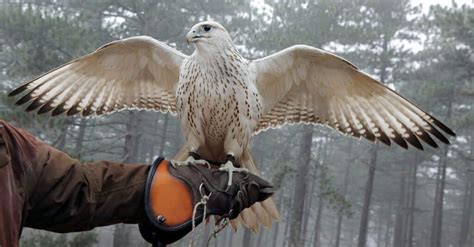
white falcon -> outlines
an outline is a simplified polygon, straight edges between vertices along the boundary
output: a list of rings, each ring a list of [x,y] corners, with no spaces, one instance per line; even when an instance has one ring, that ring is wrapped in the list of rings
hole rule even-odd
[[[251,156],[249,144],[252,136],[262,130],[292,123],[310,123],[327,125],[343,133],[390,145],[392,141],[405,148],[410,144],[419,149],[423,149],[422,142],[434,147],[438,147],[433,137],[445,143],[449,143],[444,133],[455,136],[451,129],[409,101],[363,72],[347,60],[328,52],[310,46],[296,45],[264,58],[248,61],[239,53],[226,29],[216,22],[207,21],[194,25],[185,38],[196,47],[194,53],[188,56],[151,37],[142,36],[123,39],[105,45],[92,53],[76,59],[20,86],[11,92],[11,96],[26,92],[16,104],[30,103],[25,110],[41,113],[51,112],[53,116],[64,113],[71,115],[79,113],[83,116],[104,114],[126,109],[141,109],[177,113],[187,143],[177,154],[176,159],[198,162],[194,157],[201,157],[212,160],[226,160],[222,168],[230,173],[236,169],[235,164],[258,174]],[[256,229],[258,221],[268,226],[279,217],[273,201],[268,200],[244,211],[239,218],[246,226]]]

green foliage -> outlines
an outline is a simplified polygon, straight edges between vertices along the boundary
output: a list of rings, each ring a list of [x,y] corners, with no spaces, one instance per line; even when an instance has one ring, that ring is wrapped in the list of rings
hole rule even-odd
[[[91,247],[98,243],[98,234],[94,231],[90,231],[88,232],[83,232],[76,234],[68,241],[65,234],[54,234],[46,232],[35,233],[35,231],[27,237],[22,237],[20,243],[20,247]]]
[[[319,174],[318,178],[320,190],[318,194],[319,194],[320,198],[328,202],[327,208],[328,207],[349,217],[350,217],[354,214],[351,202],[341,194],[339,190],[334,184],[335,179],[333,175],[331,177],[329,169],[325,166],[319,166]]]
[[[6,93],[13,87],[11,81],[19,81],[23,78],[31,78],[47,71],[78,56],[93,50],[99,45],[110,39],[106,30],[102,30],[100,27],[90,28],[76,20],[73,15],[65,15],[58,7],[43,5],[31,5],[23,6],[16,4],[2,4],[0,11],[0,61],[5,77],[10,78],[0,85],[0,100],[6,104],[0,108],[0,118],[6,119],[24,127],[36,129],[36,134],[44,134],[59,129],[65,122],[64,118],[51,119],[47,116],[39,116],[24,112],[22,108],[13,107],[12,99],[7,99]]]
[[[64,235],[53,235],[46,233],[41,233],[39,234],[34,234],[30,237],[21,239],[20,244],[21,247],[46,247],[44,246],[51,247],[62,247],[67,246],[66,236]]]
[[[296,170],[293,165],[292,163],[286,163],[286,162],[282,164],[275,164],[276,168],[274,172],[273,171],[273,176],[271,181],[276,190],[279,190],[283,183],[284,183],[285,179],[288,179],[292,174],[293,176]]]
[[[98,235],[96,232],[92,231],[93,232],[83,232],[76,235],[73,239],[68,242],[68,247],[91,247],[98,243]]]
[[[59,10],[38,6],[29,5],[26,9],[16,5],[7,5],[0,8],[0,25],[1,47],[0,52],[1,62],[6,65],[5,70],[8,76],[15,78],[40,74],[73,58],[91,51],[104,41],[102,32],[108,33],[106,30],[96,30],[84,27],[73,18],[64,15]]]

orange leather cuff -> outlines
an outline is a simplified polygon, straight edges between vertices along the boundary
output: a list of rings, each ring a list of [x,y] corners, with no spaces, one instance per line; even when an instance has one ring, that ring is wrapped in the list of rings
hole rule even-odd
[[[170,174],[169,170],[171,165],[169,161],[160,157],[154,163],[150,169],[146,184],[145,193],[145,211],[146,219],[144,223],[140,224],[140,230],[142,235],[148,242],[153,243],[157,241],[166,244],[174,242],[181,238],[192,230],[193,198],[193,194],[190,187],[185,181]],[[196,226],[202,221],[202,216],[195,219]]]
[[[192,206],[192,196],[188,186],[182,181],[172,176],[169,172],[170,163],[166,160],[162,160],[157,168],[151,184],[150,193],[150,198],[149,202],[153,215],[166,227],[176,227],[185,223],[191,219],[193,207]]]

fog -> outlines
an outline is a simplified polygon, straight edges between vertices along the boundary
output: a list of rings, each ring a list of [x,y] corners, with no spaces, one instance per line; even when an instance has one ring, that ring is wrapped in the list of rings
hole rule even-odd
[[[219,22],[226,27],[241,53],[249,59],[263,57],[295,44],[305,44],[332,51],[354,63],[362,70],[383,82],[452,128],[458,136],[449,138],[450,146],[440,142],[437,150],[426,145],[424,152],[411,147],[406,150],[396,145],[388,146],[344,135],[333,129],[319,125],[291,125],[262,132],[253,138],[252,147],[254,158],[264,177],[278,189],[273,197],[281,214],[281,220],[268,229],[262,228],[255,232],[241,228],[234,232],[229,226],[207,242],[214,229],[212,223],[198,228],[199,246],[351,246],[409,247],[416,246],[474,246],[474,86],[474,10],[472,1],[429,1],[379,0],[247,1],[190,0],[176,1],[140,0],[57,1],[37,0],[0,1],[0,118],[27,129],[48,143],[82,161],[89,161],[105,159],[150,164],[159,154],[171,159],[184,142],[176,116],[150,111],[122,111],[107,115],[88,118],[39,115],[14,105],[15,99],[7,97],[8,92],[21,83],[73,59],[90,52],[110,41],[138,35],[148,35],[164,42],[189,55],[194,48],[186,43],[185,36],[191,26],[200,21],[211,19]],[[21,238],[21,246],[150,246],[141,237],[135,225],[116,225],[81,233],[59,234],[25,228]],[[188,236],[171,246],[188,246]]]

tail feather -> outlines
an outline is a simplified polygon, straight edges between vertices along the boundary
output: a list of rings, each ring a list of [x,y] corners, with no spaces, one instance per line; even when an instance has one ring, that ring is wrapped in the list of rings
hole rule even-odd
[[[280,220],[280,216],[277,208],[272,198],[269,198],[260,203],[267,213],[269,213],[271,217],[271,219],[275,219],[273,220],[278,221]]]
[[[280,220],[279,212],[272,198],[265,199],[265,201],[256,203],[250,207],[250,209],[256,217],[250,219],[243,217],[240,219],[242,224],[246,226],[253,226],[249,229],[258,230],[258,221],[256,226],[254,226],[254,221],[257,219],[265,228],[270,228],[272,221],[276,221]],[[241,157],[237,162],[243,166],[241,167],[247,168],[251,172],[257,175],[261,175],[256,166],[252,158],[251,153],[249,148],[244,150],[244,151]],[[248,209],[243,212],[248,210]]]
[[[174,158],[174,160],[178,161],[182,161],[186,160],[186,159],[189,155],[190,149],[188,145],[186,144],[184,144],[178,151],[175,155]]]
[[[240,224],[242,221],[242,219],[240,215],[238,217],[232,220],[229,221],[231,222],[229,222],[231,226],[234,231],[238,231],[236,230],[238,229]]]
[[[254,212],[254,211],[249,208],[247,208],[240,213],[241,219],[241,224],[248,228],[254,232],[258,231],[259,223],[257,216]]]
[[[261,222],[263,226],[267,227],[271,226],[272,222],[272,219],[270,214],[265,211],[267,210],[263,207],[262,203],[258,203],[253,205],[252,205],[250,209],[252,210],[257,217],[260,222]]]

